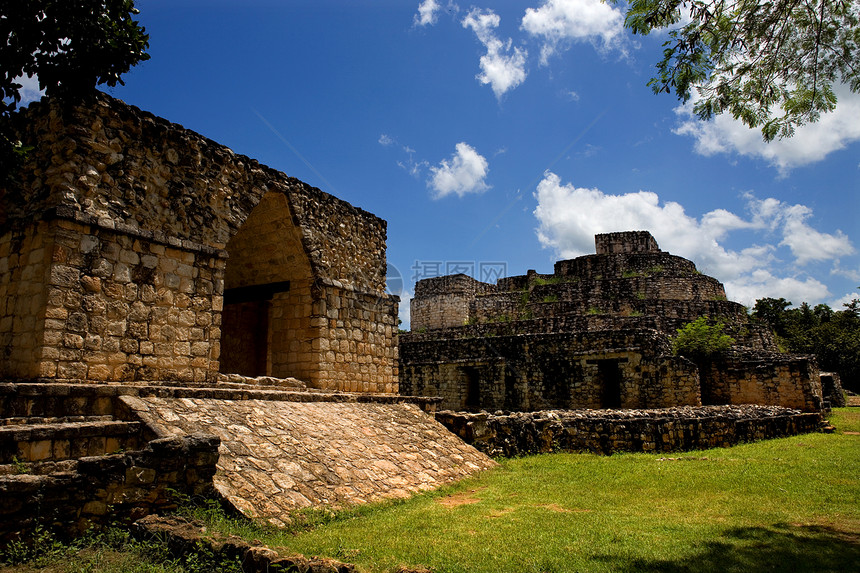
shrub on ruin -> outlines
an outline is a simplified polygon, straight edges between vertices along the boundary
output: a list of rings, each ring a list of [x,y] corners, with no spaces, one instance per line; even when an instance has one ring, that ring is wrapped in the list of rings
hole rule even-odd
[[[672,344],[674,353],[691,359],[695,361],[711,360],[729,349],[735,343],[735,339],[724,333],[725,323],[718,321],[710,321],[708,317],[702,316],[677,330],[677,334],[673,339]]]

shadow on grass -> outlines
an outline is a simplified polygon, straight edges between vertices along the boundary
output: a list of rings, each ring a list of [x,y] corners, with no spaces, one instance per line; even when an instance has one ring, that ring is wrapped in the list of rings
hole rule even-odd
[[[832,526],[818,525],[799,526],[795,525],[779,524],[766,528],[761,527],[733,528],[717,539],[702,542],[700,552],[677,560],[621,560],[613,556],[596,557],[624,571],[690,573],[719,571],[723,573],[734,572],[780,571],[805,572],[835,572],[856,571],[860,560],[860,532]]]

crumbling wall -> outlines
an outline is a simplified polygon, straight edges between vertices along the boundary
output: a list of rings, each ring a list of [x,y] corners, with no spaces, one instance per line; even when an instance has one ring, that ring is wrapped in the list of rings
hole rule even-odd
[[[688,361],[653,351],[667,348],[667,342],[654,331],[606,331],[528,334],[503,334],[504,325],[495,325],[494,331],[477,327],[469,330],[485,334],[471,337],[433,340],[432,333],[402,337],[400,352],[402,361],[401,392],[410,395],[435,395],[443,397],[442,408],[457,410],[539,410],[551,408],[593,408],[610,407],[629,408],[700,404],[697,373],[694,365]]]
[[[661,252],[655,240],[648,231],[626,231],[624,232],[608,233],[596,235],[595,240],[596,252],[598,255],[607,254],[619,254],[653,252]]]
[[[37,464],[27,469],[33,473],[0,475],[0,543],[26,534],[38,526],[62,531],[69,534],[80,534],[95,525],[108,525],[124,520],[132,520],[175,508],[177,504],[175,493],[188,496],[214,496],[215,491],[212,479],[215,474],[220,440],[216,436],[188,435],[150,441],[142,450],[103,456],[84,457],[68,463],[67,471],[40,475]]]
[[[396,392],[396,297],[385,294],[385,221],[172,123],[101,94],[81,104],[35,103],[14,117],[22,142],[35,145],[15,184],[0,190],[0,344],[0,376],[22,379],[40,377],[104,381],[157,380],[203,381],[215,378],[219,371],[254,376],[299,377],[320,388]],[[346,347],[331,358],[322,347],[333,341]],[[225,310],[235,295],[243,306]],[[226,332],[222,327],[222,313],[226,313]],[[264,324],[265,335],[253,335]]]
[[[753,404],[778,405],[810,412],[821,410],[823,398],[819,371],[815,358],[811,356],[791,355],[772,353],[734,353],[700,365],[703,404]]]
[[[819,413],[806,413],[783,407],[747,405],[736,406],[683,407],[655,410],[613,411],[609,410],[520,412],[495,414],[442,411],[436,413],[437,420],[476,448],[493,456],[517,456],[561,451],[576,452],[590,452],[608,455],[619,452],[675,452],[733,446],[740,443],[789,436],[817,431],[823,419]]]
[[[470,305],[477,294],[495,291],[495,286],[478,281],[463,274],[442,277],[426,279],[417,283],[415,296],[412,300],[411,313],[411,327],[412,331],[431,330],[465,325],[470,320]]]

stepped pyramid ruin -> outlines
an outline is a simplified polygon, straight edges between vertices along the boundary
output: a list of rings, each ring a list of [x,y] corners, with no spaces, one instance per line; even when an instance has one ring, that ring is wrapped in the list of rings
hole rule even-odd
[[[819,411],[823,402],[819,374],[814,357],[779,354],[771,331],[750,322],[744,305],[727,300],[722,283],[699,272],[692,261],[661,251],[649,232],[637,231],[596,235],[596,254],[556,262],[553,274],[535,273],[499,279],[496,284],[484,283],[462,274],[419,280],[411,306],[411,333],[400,335],[400,390],[402,394],[442,396],[442,408],[454,410],[533,410],[587,408],[660,408],[689,405],[760,404]],[[726,324],[726,332],[736,340],[730,353],[711,361],[697,363],[672,353],[671,339],[680,327],[702,316]]]

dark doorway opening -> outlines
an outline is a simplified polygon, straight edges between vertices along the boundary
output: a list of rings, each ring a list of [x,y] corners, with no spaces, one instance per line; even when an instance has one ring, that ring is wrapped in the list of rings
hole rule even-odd
[[[269,301],[261,301],[250,301],[225,304],[222,313],[222,340],[220,371],[224,373],[232,373],[252,377],[267,375],[268,344]]]
[[[601,408],[621,408],[622,404],[622,387],[623,379],[619,360],[597,360],[598,373],[598,377],[601,390]]]
[[[479,409],[481,405],[480,376],[478,369],[470,366],[465,366],[460,369],[465,376],[466,391],[465,406],[468,409]]]

